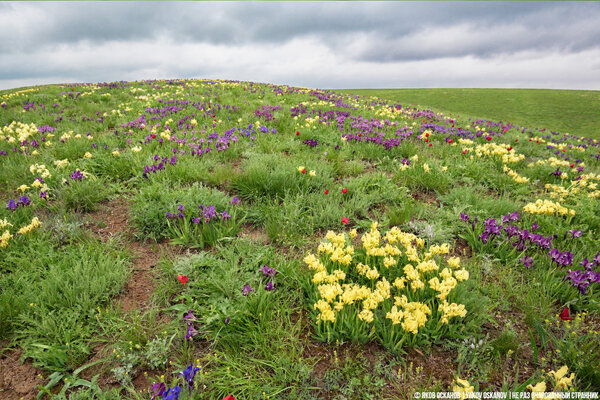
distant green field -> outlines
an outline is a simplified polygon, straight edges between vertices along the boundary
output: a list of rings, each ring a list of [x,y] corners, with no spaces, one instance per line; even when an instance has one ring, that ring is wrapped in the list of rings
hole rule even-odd
[[[544,128],[561,133],[567,133],[579,136],[600,138],[600,91],[525,89],[345,89],[338,92],[372,96],[396,101],[401,104],[426,106],[444,112],[473,117],[504,121],[520,125]]]

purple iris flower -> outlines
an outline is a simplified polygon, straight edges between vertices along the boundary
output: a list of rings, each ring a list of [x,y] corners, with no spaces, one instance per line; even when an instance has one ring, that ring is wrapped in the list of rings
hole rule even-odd
[[[533,266],[533,261],[534,261],[532,257],[526,256],[522,258],[518,261],[521,261],[526,268],[531,268],[532,264]]]
[[[247,284],[243,287],[242,291],[242,295],[244,296],[248,296],[250,293],[251,292],[255,290]]]
[[[465,214],[461,212],[460,215],[460,219],[465,222],[469,221],[470,217],[468,214]]]
[[[193,314],[193,310],[190,309],[184,316],[183,319],[186,320],[196,321],[199,319]]]
[[[266,284],[265,289],[267,291],[274,291],[275,289],[274,285],[272,281],[270,281]]]
[[[231,218],[231,215],[228,214],[227,211],[224,210],[220,215],[221,215],[222,221],[224,221]]]
[[[45,199],[47,199],[47,192],[40,192],[40,193],[39,197]]]
[[[179,374],[183,376],[189,387],[190,391],[193,390],[195,384],[194,380],[196,373],[201,369],[198,367],[194,367],[193,363],[191,363],[184,371]]]
[[[16,203],[13,199],[10,199],[6,208],[8,210],[14,211],[18,207]]]
[[[182,204],[181,203],[178,207],[178,211],[181,212],[185,211],[184,210],[184,205]]]
[[[85,178],[84,177],[83,173],[78,169],[71,174],[71,179],[77,181],[79,181]]]
[[[230,204],[234,205],[238,205],[240,204],[240,200],[235,196],[234,196],[229,203]]]
[[[263,265],[259,270],[265,277],[273,277],[279,272],[272,268],[268,267],[267,265]]]
[[[156,382],[151,385],[151,390],[150,394],[151,396],[151,400],[156,400],[160,397],[164,395],[166,391],[166,387],[164,383],[162,382]]]
[[[21,198],[20,196],[18,203],[17,201],[17,205],[21,205],[26,206],[30,205],[31,203],[30,199],[26,196],[22,196]]]
[[[191,340],[194,336],[198,335],[200,333],[193,327],[193,323],[192,322],[188,322],[188,326],[187,331],[185,337],[187,340]]]
[[[164,395],[162,400],[178,400],[179,398],[180,393],[182,389],[178,384],[171,389],[170,387],[168,390]]]

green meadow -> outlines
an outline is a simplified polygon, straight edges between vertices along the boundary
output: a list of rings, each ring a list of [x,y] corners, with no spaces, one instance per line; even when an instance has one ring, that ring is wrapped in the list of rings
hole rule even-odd
[[[517,392],[530,399],[533,392],[597,392],[600,388],[600,170],[598,92],[474,89],[364,90],[332,91],[226,80],[150,80],[40,86],[0,91],[0,399],[307,399],[409,399],[426,392],[453,392],[458,399],[478,391],[490,396]]]
[[[338,91],[344,93],[353,93],[366,96],[373,96],[411,106],[429,107],[437,111],[464,117],[483,118],[498,121],[503,121],[530,127],[537,127],[584,137],[600,138],[600,92],[591,90],[556,90],[534,89],[347,89]]]

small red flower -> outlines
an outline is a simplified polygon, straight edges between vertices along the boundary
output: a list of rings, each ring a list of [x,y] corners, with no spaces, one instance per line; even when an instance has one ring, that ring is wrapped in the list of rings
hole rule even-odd
[[[342,191],[343,194],[346,194],[348,190],[347,188],[343,188]]]
[[[567,150],[564,148],[561,150],[564,152]]]
[[[452,143],[453,141],[453,139],[449,139],[448,142],[448,143]]]
[[[306,174],[306,169],[303,169],[302,172],[302,174]]]
[[[153,134],[151,135],[152,139],[155,139],[157,137],[155,136],[157,135]]]
[[[299,136],[300,134],[300,133],[298,130],[296,133],[296,136]]]
[[[536,143],[539,143],[539,140],[536,140]]]
[[[346,225],[347,224],[349,223],[349,218],[343,217],[342,220],[342,224]]]
[[[235,400],[235,397],[232,395],[228,395],[228,396],[222,399],[223,400]]]
[[[424,135],[428,138],[429,137],[429,133],[427,133]]]
[[[188,281],[188,277],[185,275],[178,275],[178,279],[182,284],[186,284]]]
[[[362,137],[362,133],[359,133],[358,136],[361,137]]]
[[[429,147],[432,147],[432,143],[429,143]]]
[[[324,193],[326,194],[324,195],[328,195],[329,192],[328,189],[325,189]]]
[[[518,142],[518,138],[517,139],[516,137],[515,142]]]
[[[486,139],[487,140],[489,141],[493,139],[492,138],[491,136],[487,136]]]
[[[573,320],[573,317],[570,317],[569,314],[569,309],[566,307],[564,307],[562,312],[560,313],[559,318],[563,320]]]
[[[462,153],[462,154],[466,154],[467,153],[467,149],[464,149]]]
[[[514,148],[511,146],[510,146],[508,147],[508,151],[510,151]]]
[[[575,165],[576,164],[570,164],[570,166],[572,169]]]
[[[428,142],[430,140],[427,138],[426,137],[425,142]]]

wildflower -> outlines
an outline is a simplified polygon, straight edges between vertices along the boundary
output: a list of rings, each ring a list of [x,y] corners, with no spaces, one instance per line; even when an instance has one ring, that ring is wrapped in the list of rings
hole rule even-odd
[[[571,373],[570,377],[565,376],[568,372],[568,368],[566,365],[562,367],[557,371],[549,371],[549,375],[553,377],[556,383],[556,389],[568,389],[568,387],[572,385],[572,381],[574,378],[574,373]]]
[[[28,189],[30,188],[26,185],[24,184],[20,186],[15,190],[18,190],[22,192],[23,193]]]
[[[316,174],[315,170],[311,170],[309,173],[310,176],[312,177],[316,176]]]
[[[186,284],[188,281],[188,277],[185,275],[178,275],[177,277],[179,281],[183,284]]]
[[[458,393],[460,394],[462,399],[467,398],[468,398],[466,394],[467,393],[473,393],[474,391],[474,387],[470,385],[468,381],[459,378],[455,378],[457,379],[453,382],[453,384],[452,388],[453,392]]]
[[[244,296],[248,296],[250,293],[251,292],[255,290],[247,284],[242,288],[242,295]]]
[[[273,277],[279,272],[272,268],[268,267],[266,264],[258,270],[266,277]]]
[[[120,155],[118,154],[120,154],[118,150],[114,150],[112,153],[113,156],[116,157]]]
[[[302,171],[305,171],[305,167],[303,166],[298,166],[297,168],[298,172],[301,172],[302,174]]]
[[[273,291],[275,290],[274,285],[272,281],[270,281],[266,284],[265,289],[267,291]]]
[[[327,195],[328,195],[329,192],[328,189],[325,189],[324,194]]]
[[[538,382],[535,386],[531,385],[527,385],[527,389],[531,390],[534,393],[544,393],[546,390],[546,382],[542,381],[540,382]]]
[[[221,400],[235,400],[235,397],[231,395],[229,395],[224,398]]]
[[[199,367],[195,367],[192,362],[184,371],[183,370],[180,374],[178,374],[183,376],[188,385],[190,390],[193,390],[195,384],[194,379],[196,374],[200,369]]]
[[[531,268],[531,267],[533,264],[533,258],[528,256],[526,256],[522,258],[518,261],[521,261],[526,268]]]
[[[171,389],[170,387],[164,395],[162,400],[178,400],[181,390],[181,388],[178,384]]]
[[[132,148],[132,151],[136,153],[140,152],[142,150],[141,146],[136,146]]]
[[[162,397],[166,392],[166,387],[164,383],[162,382],[154,382],[151,386],[150,392],[151,400],[156,400]]]
[[[193,327],[193,323],[192,322],[188,322],[188,326],[187,331],[185,337],[187,340],[191,340],[194,336],[198,335],[200,333]]]
[[[342,220],[342,224],[346,225],[347,224],[349,223],[349,219],[345,217],[343,217]]]
[[[6,208],[8,210],[14,211],[18,207],[16,203],[13,199],[10,199]]]
[[[343,194],[346,194],[348,190],[347,188],[343,188],[342,191]]]
[[[183,319],[185,320],[196,321],[198,320],[193,313],[193,310],[191,309],[184,315]]]
[[[76,169],[71,175],[71,179],[77,181],[79,181],[85,178],[84,174],[78,169]]]
[[[573,320],[573,317],[570,317],[569,314],[569,309],[566,307],[564,307],[562,311],[559,315],[559,318],[566,321],[567,320]]]
[[[230,200],[229,204],[235,205],[239,205],[241,203],[239,199],[235,196]]]
[[[228,214],[225,210],[220,214],[221,216],[222,221],[226,221],[226,220],[231,218],[231,215]]]

